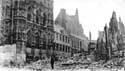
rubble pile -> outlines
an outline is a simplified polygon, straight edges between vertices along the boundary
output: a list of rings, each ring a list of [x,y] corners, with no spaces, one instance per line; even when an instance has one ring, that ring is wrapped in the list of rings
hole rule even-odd
[[[55,61],[55,65],[54,65],[56,70],[73,70],[84,69],[97,70],[95,69],[105,70],[116,69],[116,70],[120,69],[124,66],[125,62],[125,59],[123,58],[113,58],[110,60],[106,62],[104,61],[106,60],[102,60],[95,62],[93,58],[94,57],[88,56],[86,57],[88,58],[82,58],[82,55],[80,59],[80,56],[79,58],[75,57],[73,57],[60,61]],[[49,58],[48,60],[41,60],[34,62],[33,63],[29,65],[29,69],[39,70],[40,69],[51,69],[51,66],[49,60],[50,62]]]
[[[88,69],[117,69],[115,70],[122,69],[124,67],[124,63],[125,59],[123,58],[114,58],[106,62],[104,61],[106,60],[101,60],[97,62],[92,62],[88,67]]]
[[[32,63],[25,66],[25,68],[36,70],[42,70],[40,69],[51,68],[49,67],[50,63],[49,60],[39,60],[35,62],[32,62]]]
[[[10,66],[8,67],[19,66],[23,66],[24,64],[25,59],[23,58],[25,58],[25,54],[17,54],[16,51],[16,44],[11,44],[13,45],[6,45],[0,46],[0,65],[3,66],[8,66],[6,67]]]
[[[83,59],[83,56],[80,56],[79,58],[76,56],[69,58],[63,63],[61,63],[60,68],[65,69],[77,69],[86,68],[91,64],[91,60]]]
[[[13,45],[8,45],[0,46],[0,65],[5,66],[11,65],[10,64],[10,62],[14,62],[15,61],[16,49],[16,45],[15,44]]]
[[[105,60],[101,60],[97,62],[94,61],[93,57],[89,56],[85,59],[80,58],[76,59],[72,57],[70,60],[70,58],[66,61],[63,63],[62,63],[60,67],[64,69],[72,69],[70,68],[75,69],[106,69],[104,70],[111,69],[120,69],[124,67],[125,65],[125,59],[123,58],[113,58],[110,60],[106,62]]]
[[[102,65],[105,67],[110,68],[120,68],[124,66],[123,63],[124,65],[123,61],[125,60],[122,58],[114,58],[110,60],[106,63]]]
[[[74,56],[70,58],[59,61],[55,61],[55,65],[54,65],[56,70],[58,71],[59,70],[71,70],[86,69],[91,69],[89,70],[96,69],[106,69],[104,70],[111,69],[120,69],[125,66],[125,58],[113,58],[110,60],[106,62],[104,61],[106,60],[101,60],[97,62],[93,61],[95,60],[94,57],[95,56],[90,55],[85,58],[84,56],[81,56],[77,55],[79,56]],[[0,64],[8,65],[13,66],[10,64],[14,64],[14,62],[17,64],[21,64],[23,62],[22,55],[16,54],[16,47],[15,49],[16,45],[7,45],[5,46],[0,46]],[[33,62],[29,64],[28,64],[21,68],[27,69],[30,69],[35,71],[38,70],[43,70],[50,69],[51,71],[50,59],[45,59],[47,60],[39,60],[35,62]],[[17,66],[14,67],[18,68]]]

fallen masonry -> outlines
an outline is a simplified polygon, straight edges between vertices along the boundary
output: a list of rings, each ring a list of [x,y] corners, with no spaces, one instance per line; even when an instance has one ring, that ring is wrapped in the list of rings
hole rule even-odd
[[[103,60],[101,60],[97,62],[93,61],[88,61],[90,60],[85,59],[80,62],[73,60],[68,60],[64,62],[59,62],[58,60],[55,64],[55,69],[58,70],[66,70],[70,69],[74,70],[78,69],[76,70],[81,69],[90,69],[91,70],[96,69],[94,70],[98,69],[111,70],[116,69],[114,70],[119,70],[124,68],[124,64],[125,60],[124,58],[116,58],[112,59],[106,62]],[[29,65],[32,66],[28,68],[30,69],[37,70],[44,69],[42,70],[47,69],[51,69],[49,60],[40,60],[36,62],[32,62],[34,63]]]
[[[83,58],[82,56],[78,58],[77,57],[73,57],[66,59],[68,60],[56,61],[55,64],[55,70],[59,71],[60,70],[72,70],[76,71],[74,70],[85,69],[93,70],[100,69],[109,70],[109,71],[113,69],[117,70],[121,70],[121,69],[123,70],[125,66],[125,58],[113,58],[110,60],[106,62],[103,60],[99,60],[101,61],[95,62],[89,55],[87,58]],[[24,63],[23,58],[25,56],[18,54],[16,54],[16,45],[6,45],[4,46],[0,46],[0,65],[5,67],[12,68],[21,68],[29,70],[37,71],[38,70],[51,70],[50,61],[50,59],[43,60],[39,60],[34,62],[32,62],[29,64]]]
[[[25,56],[25,54],[17,54],[16,51],[16,44],[12,44],[14,45],[8,45],[0,46],[0,64],[4,66],[16,66],[20,65],[20,66],[24,65],[25,58],[24,60]]]

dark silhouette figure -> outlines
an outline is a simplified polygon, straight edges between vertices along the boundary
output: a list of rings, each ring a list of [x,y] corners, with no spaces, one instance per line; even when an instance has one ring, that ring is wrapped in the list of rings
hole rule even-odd
[[[51,57],[51,62],[50,60],[51,64],[51,68],[54,69],[54,64],[55,58],[53,54]]]

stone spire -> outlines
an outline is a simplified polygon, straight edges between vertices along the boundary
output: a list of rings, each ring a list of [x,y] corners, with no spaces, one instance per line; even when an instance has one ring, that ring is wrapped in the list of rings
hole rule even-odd
[[[121,17],[119,17],[119,22],[123,22],[121,20]]]
[[[76,14],[78,17],[78,8],[76,8]]]
[[[76,23],[79,24],[79,19],[78,8],[76,8],[76,14],[75,12],[76,19]]]
[[[116,18],[116,12],[114,10],[112,16],[114,18]]]
[[[112,16],[109,23],[109,28],[112,34],[115,34],[118,30],[118,23],[116,15],[116,13],[117,12],[113,11]]]
[[[124,34],[125,32],[125,28],[123,23],[121,19],[121,17],[119,17],[118,29],[120,32],[120,33]]]
[[[119,31],[120,29],[121,17],[119,17],[118,29]]]
[[[66,21],[66,9],[61,9],[61,26],[65,28],[66,28],[66,23],[65,25]]]
[[[91,40],[91,32],[90,30],[89,34],[90,42]]]

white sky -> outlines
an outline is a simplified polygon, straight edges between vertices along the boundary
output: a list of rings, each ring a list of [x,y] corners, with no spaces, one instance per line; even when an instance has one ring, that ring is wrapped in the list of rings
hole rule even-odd
[[[88,37],[89,35],[89,31],[91,31],[92,35],[92,39],[96,40],[98,36],[98,31],[102,31],[104,27],[104,26],[106,23],[109,24],[110,19],[112,15],[112,12],[115,11],[118,19],[119,15],[120,16],[124,24],[125,24],[125,0],[54,0],[54,19],[56,18],[59,13],[61,8],[65,8],[67,13],[70,15],[74,15],[75,13],[76,8],[78,8],[79,12],[80,25],[81,23],[84,30],[84,34]]]

